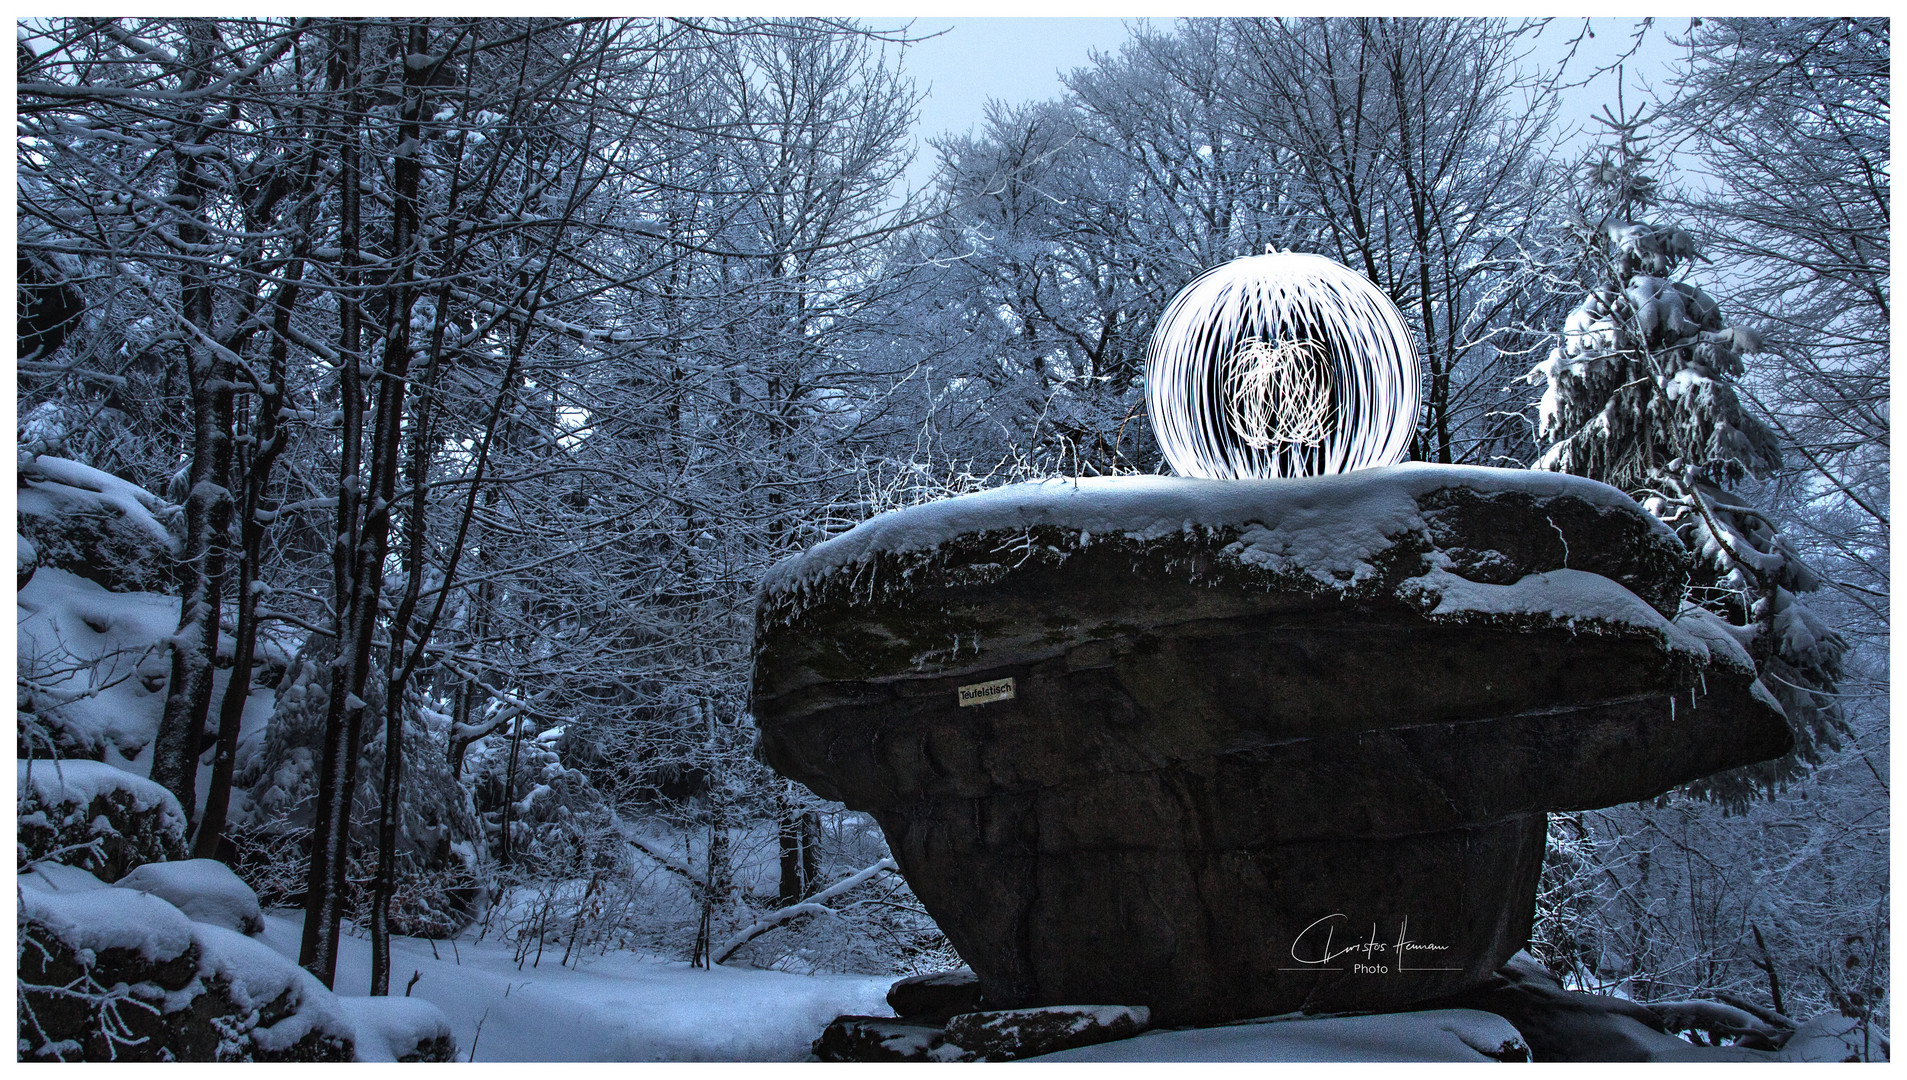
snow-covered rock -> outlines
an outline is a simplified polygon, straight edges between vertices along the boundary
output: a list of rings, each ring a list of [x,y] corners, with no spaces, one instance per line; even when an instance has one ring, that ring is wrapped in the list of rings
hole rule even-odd
[[[180,857],[184,854],[186,820],[175,797],[153,781],[101,762],[85,760],[27,760],[17,762],[19,799],[17,822],[21,862],[26,863],[44,859],[72,864],[113,882],[138,865]]]
[[[926,556],[957,540],[1047,530],[1066,535],[1081,549],[1098,540],[1157,541],[1178,533],[1235,531],[1238,545],[1225,553],[1238,563],[1271,571],[1308,575],[1324,588],[1343,590],[1367,580],[1378,571],[1374,560],[1413,533],[1430,540],[1442,493],[1458,492],[1511,509],[1500,497],[1520,495],[1519,503],[1547,503],[1563,497],[1636,532],[1629,558],[1644,566],[1665,555],[1673,564],[1683,559],[1668,527],[1635,511],[1635,503],[1617,489],[1579,477],[1523,470],[1408,463],[1327,477],[1253,480],[1210,480],[1155,476],[1099,477],[1024,483],[884,513],[771,568],[761,587],[765,605],[778,606],[789,594],[812,590],[834,575],[846,575],[861,589],[880,587],[878,557]],[[1039,544],[1011,551],[1015,559],[1046,559]],[[903,574],[922,559],[895,562]],[[1619,578],[1628,585],[1640,575]]]
[[[176,509],[143,488],[97,469],[63,458],[41,454],[19,468],[18,480],[18,531],[34,548],[38,565],[57,567],[92,580],[115,592],[163,591],[172,581],[179,544],[159,518],[176,513]]]
[[[1647,798],[1702,776],[1786,752],[1787,729],[1711,626],[1677,616],[1688,556],[1664,524],[1617,490],[1573,476],[1418,464],[1298,480],[1206,481],[1146,476],[1021,485],[882,515],[777,566],[764,587],[758,613],[753,711],[765,759],[782,773],[878,819],[907,881],[969,964],[994,1010],[1101,1001],[1147,1006],[1160,1025],[1199,1024],[1299,1010],[1347,1012],[1401,1008],[1484,980],[1527,940],[1549,810],[1587,809]]]
[[[58,567],[41,567],[17,594],[18,658],[21,685],[19,756],[99,759],[145,775],[150,769],[150,749],[163,709],[170,671],[170,640],[179,623],[179,600],[174,596],[141,592],[116,592]],[[240,757],[248,756],[270,713],[272,691],[266,686],[255,686],[241,716]],[[254,674],[258,682],[274,683],[289,658],[276,642],[261,639],[255,654]],[[223,697],[230,669],[215,668],[212,691],[214,707]],[[230,635],[220,635],[221,657],[231,656]]]
[[[165,899],[194,921],[216,925],[247,935],[263,933],[264,925],[260,906],[255,892],[223,863],[209,859],[191,859],[168,862],[153,862],[137,867],[113,883],[116,887],[133,889]]]
[[[353,1027],[329,989],[266,946],[222,927],[193,922],[179,909],[153,895],[129,889],[76,887],[68,875],[42,874],[40,883],[19,890],[20,1055],[23,1060],[102,1061],[351,1060]]]
[[[387,996],[361,997],[342,996],[336,1000],[350,1021],[355,1033],[356,1060],[368,1062],[451,1061],[456,1059],[456,1046],[447,1017],[440,1008],[420,998]]]
[[[1036,1008],[968,1013],[953,1017],[945,1027],[947,1041],[983,1060],[1000,1061],[1041,1055],[1135,1036],[1149,1027],[1150,1012],[1146,1007],[1105,1005]]]
[[[947,1043],[945,1032],[940,1024],[899,1018],[850,1014],[836,1017],[813,1043],[812,1054],[817,1061],[835,1063],[939,1061],[964,1061],[973,1059],[972,1053]]]
[[[457,1049],[444,1011],[426,1000],[400,997],[342,998],[266,942],[218,923],[245,923],[253,919],[263,929],[251,891],[219,864],[196,860],[147,865],[111,887],[77,867],[41,862],[20,877],[21,1056],[23,1060],[330,1061],[450,1061]]]
[[[126,766],[134,765],[153,740],[162,710],[170,669],[170,652],[165,643],[178,627],[178,599],[154,593],[115,592],[62,568],[42,566],[17,594],[18,660],[22,687],[19,756],[89,758]]]

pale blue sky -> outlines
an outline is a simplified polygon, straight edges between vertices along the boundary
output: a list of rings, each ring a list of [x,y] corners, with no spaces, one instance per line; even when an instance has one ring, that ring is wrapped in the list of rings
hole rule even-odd
[[[914,36],[939,35],[906,48],[903,68],[926,94],[920,106],[916,158],[906,177],[910,187],[918,188],[930,180],[936,159],[925,138],[945,132],[964,132],[981,122],[989,98],[1015,103],[1054,97],[1062,93],[1061,73],[1089,63],[1092,51],[1116,52],[1131,22],[1169,23],[1169,19],[1129,20],[1114,18],[918,18],[911,21]],[[1621,54],[1628,46],[1636,21],[1627,19],[1593,19],[1594,39],[1586,40],[1570,65],[1580,79]],[[1663,19],[1649,32],[1644,49],[1627,67],[1630,101],[1636,100],[1640,78],[1659,83],[1675,51],[1663,37],[1664,30],[1680,33],[1687,27],[1686,19]],[[1590,137],[1601,129],[1591,121],[1605,101],[1614,101],[1614,73],[1566,94],[1560,122]],[[1547,64],[1559,61],[1583,22],[1580,18],[1558,18],[1535,40],[1531,59]],[[876,27],[898,27],[900,20],[869,19]]]

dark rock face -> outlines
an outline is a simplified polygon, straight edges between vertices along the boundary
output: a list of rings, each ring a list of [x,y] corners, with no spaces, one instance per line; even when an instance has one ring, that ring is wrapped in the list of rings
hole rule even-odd
[[[886,1017],[843,1015],[830,1023],[813,1045],[812,1051],[817,1061],[837,1063],[948,1060],[965,1060],[969,1056],[957,1048],[945,1048],[945,1034],[940,1025]]]
[[[886,996],[887,1003],[899,1017],[926,1022],[941,1023],[957,1014],[978,1011],[983,1007],[977,975],[969,967],[948,971],[914,976],[895,981]]]
[[[975,972],[991,1008],[1112,1000],[1149,1006],[1156,1023],[1178,1025],[1291,1012],[1396,1008],[1481,983],[1526,941],[1549,811],[1639,800],[1703,775],[1786,752],[1786,723],[1752,687],[1752,667],[1709,628],[1672,623],[1686,557],[1671,534],[1618,491],[1575,478],[1421,465],[1299,481],[1198,481],[1140,478],[1006,489],[886,516],[776,568],[758,610],[754,711],[768,762],[784,774],[878,818],[908,881]],[[960,705],[961,688],[1008,679],[984,704]]]

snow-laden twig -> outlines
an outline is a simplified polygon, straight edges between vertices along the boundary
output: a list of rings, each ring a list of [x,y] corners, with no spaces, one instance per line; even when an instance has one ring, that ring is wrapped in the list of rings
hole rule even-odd
[[[802,915],[816,915],[831,912],[824,902],[859,887],[883,873],[898,869],[895,861],[889,856],[800,902],[769,912],[733,936],[713,956],[713,964],[723,964],[739,949],[757,937]]]

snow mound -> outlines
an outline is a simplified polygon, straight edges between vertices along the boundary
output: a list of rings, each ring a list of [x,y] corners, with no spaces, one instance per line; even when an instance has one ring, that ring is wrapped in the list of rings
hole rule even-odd
[[[116,764],[133,765],[155,736],[171,668],[167,641],[178,626],[179,604],[177,598],[153,593],[115,592],[57,567],[42,566],[17,594],[19,671],[27,700],[21,703],[57,734],[57,751],[63,755],[100,758]]]
[[[41,862],[20,873],[17,878],[17,884],[23,888],[52,893],[72,893],[111,887],[84,869],[53,862]]]
[[[1355,583],[1374,572],[1369,560],[1401,534],[1425,526],[1417,498],[1443,487],[1464,486],[1482,493],[1521,492],[1542,498],[1569,495],[1609,511],[1635,513],[1635,503],[1618,490],[1585,478],[1557,473],[1415,462],[1324,477],[1245,480],[1212,480],[1156,476],[1098,477],[1025,483],[883,513],[770,568],[762,584],[764,598],[801,591],[838,571],[864,563],[876,555],[933,550],[952,538],[972,533],[1052,526],[1084,533],[1082,544],[1099,535],[1117,535],[1143,541],[1182,531],[1231,527],[1242,530],[1233,555],[1243,562],[1272,570],[1302,569],[1335,588]],[[1668,535],[1667,527],[1653,521],[1652,527]]]
[[[172,904],[195,922],[211,924],[247,935],[263,933],[264,925],[261,908],[253,890],[223,863],[208,858],[143,864],[114,883],[114,887],[134,889],[160,898]]]
[[[454,1045],[449,1019],[440,1007],[420,998],[386,996],[382,997],[340,997],[335,999],[355,1030],[356,1060],[363,1062],[391,1062],[417,1059],[430,1053],[454,1051]]]
[[[1504,1018],[1477,1010],[1433,1010],[1368,1016],[1319,1018],[1291,1017],[1210,1028],[1153,1032],[1131,1038],[1045,1055],[1030,1060],[1050,1062],[1390,1062],[1528,1060],[1529,1051],[1520,1033]]]
[[[22,742],[30,742],[27,726],[37,727],[51,747],[35,746],[35,755],[93,758],[143,774],[149,772],[150,750],[163,710],[170,672],[170,641],[179,623],[179,599],[158,593],[116,592],[60,568],[43,565],[17,593]],[[273,690],[255,685],[241,717],[240,760],[261,739],[271,713]],[[262,639],[255,654],[260,664],[282,666],[287,659],[281,645]],[[231,672],[228,665],[213,671],[213,705],[222,700]],[[230,634],[220,634],[221,657],[230,657],[233,646]],[[196,789],[202,794],[207,790],[208,764]]]
[[[1753,661],[1745,647],[1743,636],[1753,636],[1752,628],[1735,627],[1706,609],[1694,604],[1686,604],[1675,618],[1675,625],[1704,644],[1713,663],[1751,674],[1755,672]]]
[[[1878,1032],[1865,1030],[1860,1021],[1835,1013],[1823,1013],[1802,1022],[1774,1057],[1781,1061],[1815,1062],[1875,1061],[1887,1059],[1890,1049],[1886,1036]]]
[[[512,946],[494,939],[447,944],[394,935],[391,947],[391,983],[399,996],[414,970],[421,975],[407,1000],[433,1002],[446,1014],[462,1055],[475,1062],[644,1061],[800,1061],[808,1058],[814,1038],[839,1014],[880,1012],[892,976],[802,975],[728,965],[692,970],[686,961],[661,961],[617,951],[565,968],[546,953],[540,965],[519,961]],[[336,986],[356,988],[369,986],[370,951],[367,939],[347,935],[341,940]],[[298,952],[302,922],[296,914],[270,911],[264,940],[288,959]]]

